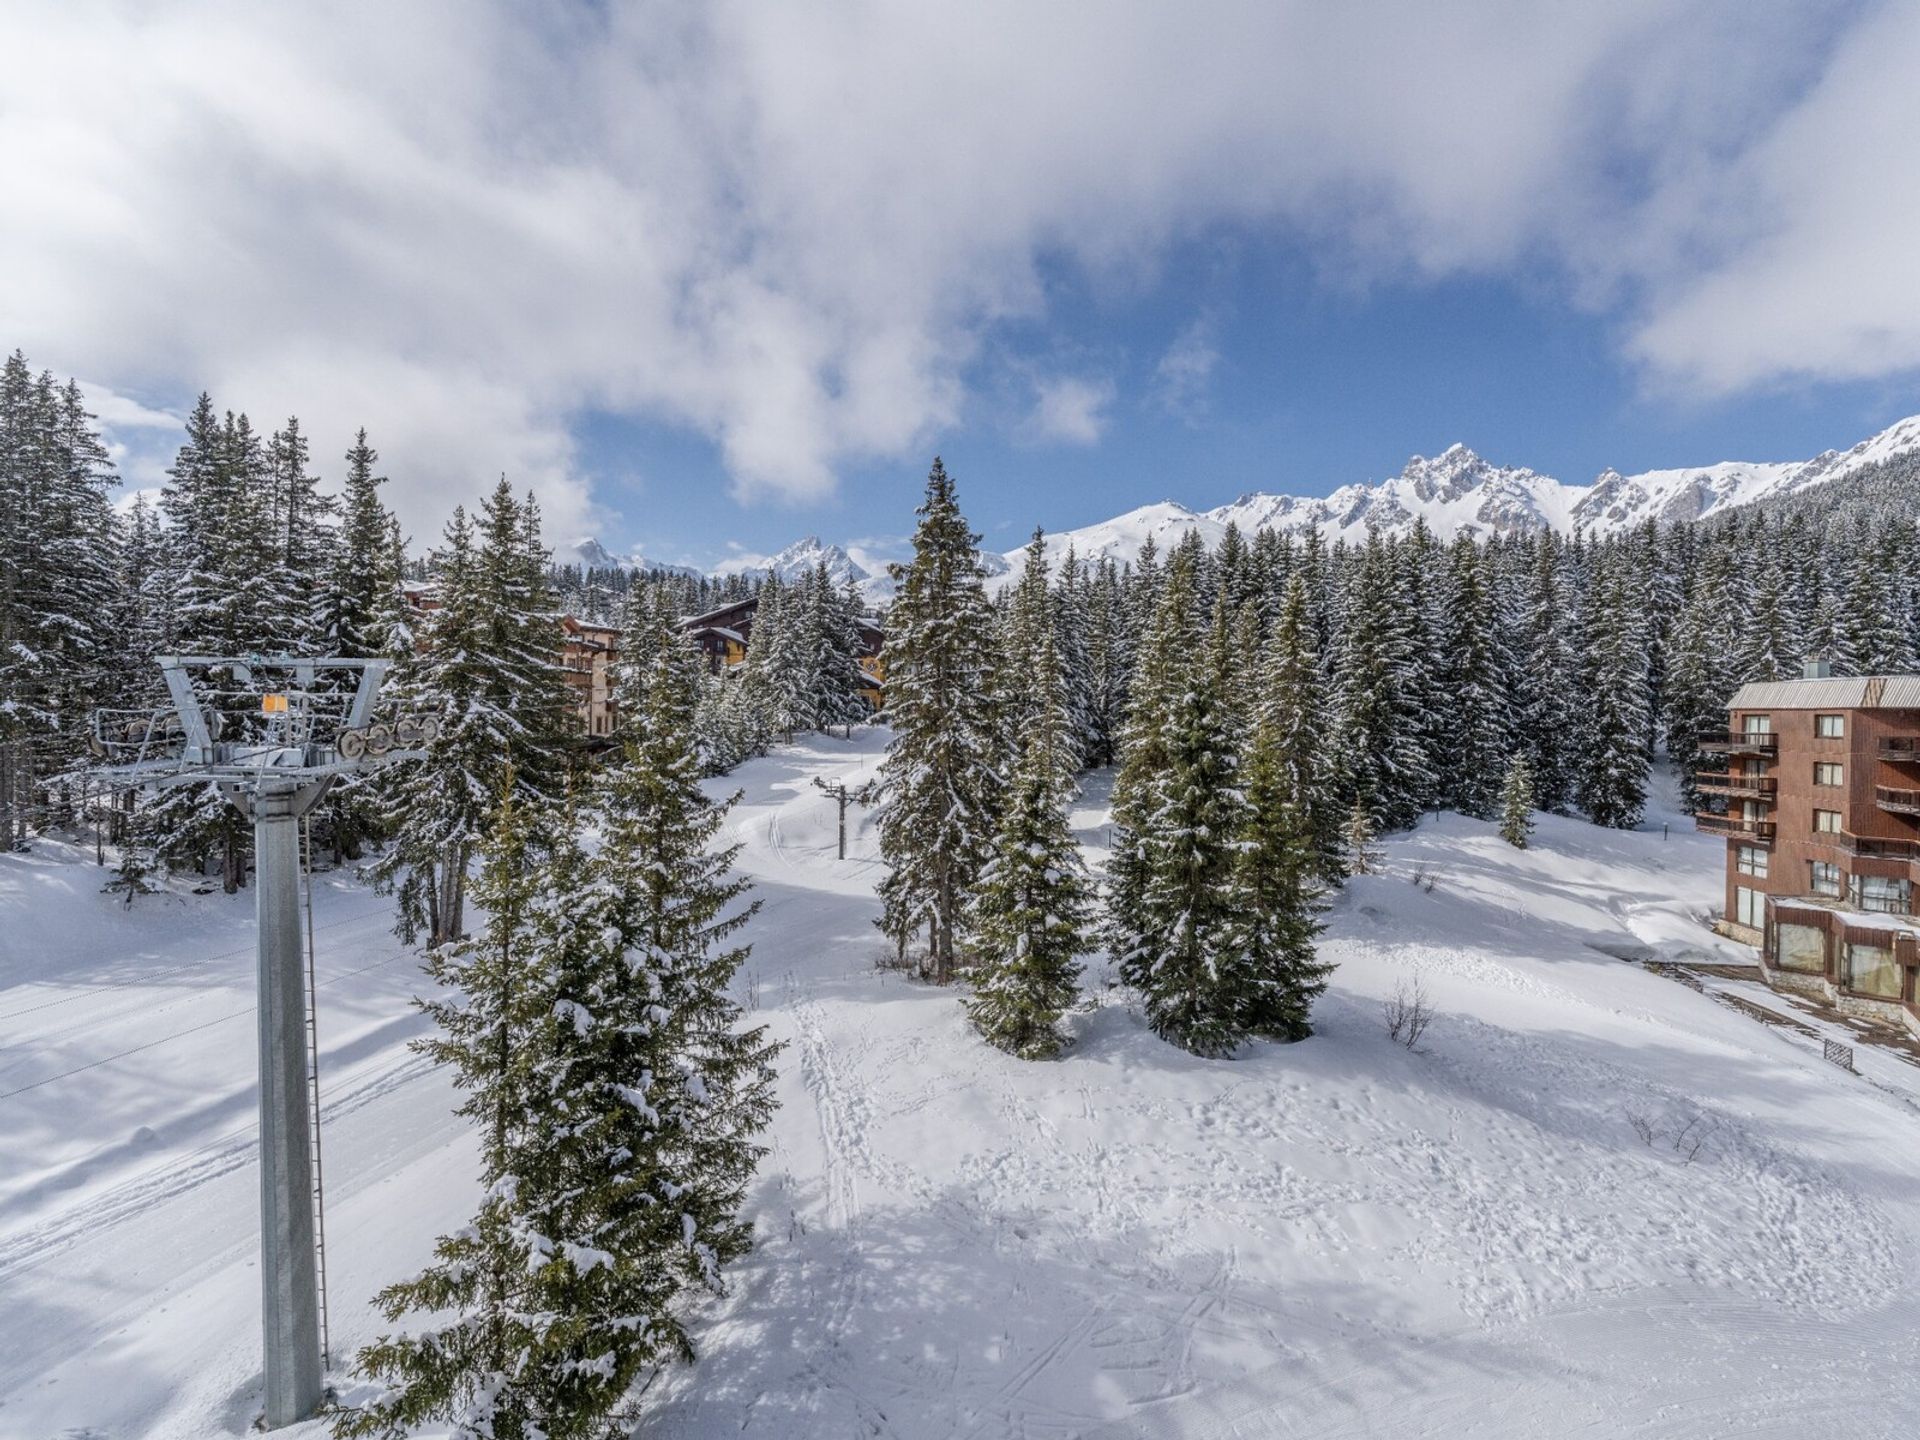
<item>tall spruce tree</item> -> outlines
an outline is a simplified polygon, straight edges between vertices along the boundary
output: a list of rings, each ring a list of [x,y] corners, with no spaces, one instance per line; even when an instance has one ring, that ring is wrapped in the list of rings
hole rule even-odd
[[[1197,1055],[1226,1056],[1242,1041],[1260,980],[1235,905],[1233,884],[1246,813],[1227,697],[1234,660],[1224,592],[1215,602],[1209,636],[1202,655],[1188,654],[1158,727],[1166,768],[1148,783],[1146,822],[1135,835],[1140,873],[1136,913],[1119,917],[1114,928],[1130,941],[1118,956],[1122,977],[1141,993],[1149,1025],[1163,1038]],[[1180,602],[1179,585],[1171,582],[1163,604]],[[1173,573],[1182,574],[1193,567],[1183,554],[1176,559]]]
[[[728,988],[747,952],[730,941],[752,910],[738,904],[746,885],[729,873],[738,847],[714,847],[727,808],[704,797],[692,730],[700,664],[658,604],[628,641],[644,707],[592,800],[602,844],[589,856],[578,841],[579,817],[567,814],[539,855],[510,791],[481,878],[488,927],[478,942],[434,953],[435,975],[462,993],[428,1005],[447,1035],[429,1046],[473,1093],[463,1111],[483,1124],[484,1205],[471,1228],[440,1242],[434,1267],[380,1297],[389,1320],[433,1314],[427,1332],[384,1337],[362,1353],[361,1365],[389,1387],[376,1404],[342,1417],[341,1434],[399,1436],[435,1420],[491,1437],[604,1436],[631,1426],[645,1381],[665,1362],[694,1358],[681,1304],[688,1293],[721,1290],[723,1267],[750,1247],[751,1229],[738,1213],[762,1149],[753,1138],[771,1118],[774,1047],[761,1027],[745,1030]]]
[[[1524,755],[1516,755],[1510,765],[1502,787],[1500,833],[1503,840],[1516,848],[1526,848],[1533,828],[1532,814],[1534,799],[1530,767]]]
[[[1446,636],[1444,730],[1447,742],[1440,753],[1446,802],[1465,815],[1489,819],[1495,811],[1511,744],[1509,698],[1512,688],[1509,656],[1493,593],[1485,575],[1478,545],[1464,536],[1456,540],[1448,554],[1445,632]]]
[[[1068,825],[1065,807],[1073,789],[1074,760],[1053,628],[1043,625],[1037,634],[1028,678],[1035,704],[1017,738],[1017,754],[991,857],[977,880],[970,900],[968,949],[974,961],[974,993],[966,1005],[973,1024],[990,1043],[1022,1058],[1039,1059],[1057,1054],[1063,1042],[1057,1022],[1076,997],[1080,955],[1088,949],[1090,894],[1078,846]]]
[[[1648,740],[1650,704],[1644,619],[1628,577],[1616,572],[1605,578],[1591,613],[1588,634],[1590,673],[1584,761],[1579,794],[1580,805],[1595,824],[1616,828],[1633,828],[1643,814],[1649,771]]]
[[[411,941],[423,932],[431,945],[445,944],[464,934],[467,861],[490,832],[500,798],[509,782],[534,805],[556,804],[567,784],[561,729],[572,706],[558,661],[559,633],[544,580],[544,558],[529,516],[503,481],[483,507],[483,527],[478,535],[462,509],[455,509],[438,562],[437,607],[427,613],[421,651],[402,667],[394,686],[399,709],[435,717],[439,728],[420,762],[388,768],[386,819],[394,842],[373,868],[374,877],[398,895],[399,932]]]
[[[925,934],[927,972],[941,984],[951,979],[959,956],[965,902],[987,860],[997,822],[996,791],[1004,779],[990,694],[992,616],[984,591],[976,540],[959,509],[952,480],[937,457],[930,472],[913,542],[913,560],[897,570],[898,594],[890,613],[884,656],[892,740],[880,769],[876,818],[887,874],[880,887],[884,910],[879,924],[905,955],[912,936]]]
[[[1242,770],[1245,816],[1232,878],[1231,909],[1235,931],[1228,952],[1244,955],[1250,980],[1242,1022],[1249,1033],[1295,1042],[1311,1034],[1311,1005],[1324,990],[1333,966],[1321,960],[1314,943],[1320,933],[1322,848],[1326,797],[1319,778],[1317,738],[1300,724],[1302,698],[1295,688],[1305,641],[1303,591],[1290,584],[1286,608],[1261,667],[1265,700],[1255,720]]]

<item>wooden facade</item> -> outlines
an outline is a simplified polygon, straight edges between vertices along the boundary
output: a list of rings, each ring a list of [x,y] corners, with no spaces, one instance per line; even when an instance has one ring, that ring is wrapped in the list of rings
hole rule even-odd
[[[574,711],[585,734],[591,739],[606,739],[612,735],[617,721],[613,668],[618,661],[620,629],[564,615],[561,619],[561,663],[575,698]]]
[[[758,599],[749,597],[681,621],[715,673],[731,673],[745,660]],[[871,709],[878,711],[884,704],[884,631],[876,618],[864,615],[857,622],[860,645],[857,660],[871,684],[860,692]]]
[[[573,710],[581,733],[590,741],[606,741],[613,733],[618,718],[613,689],[613,668],[619,659],[619,628],[562,614],[557,617],[557,660],[573,693]],[[401,587],[402,600],[413,614],[424,616],[442,607],[437,585],[432,582],[408,582]],[[415,626],[415,647],[423,649],[427,641],[427,626]]]
[[[1697,817],[1698,827],[1727,839],[1725,932],[1760,947],[1763,971],[1771,984],[1815,993],[1846,1010],[1903,1021],[1920,1032],[1920,676],[1836,678],[1815,675],[1804,680],[1748,685],[1733,697],[1728,730],[1701,738],[1704,751],[1726,756],[1727,772],[1698,777],[1705,808]]]

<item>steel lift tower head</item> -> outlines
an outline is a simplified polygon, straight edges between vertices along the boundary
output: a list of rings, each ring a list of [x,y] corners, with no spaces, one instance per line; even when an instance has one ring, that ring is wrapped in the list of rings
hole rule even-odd
[[[257,899],[265,1424],[276,1428],[311,1416],[322,1402],[324,1385],[315,1222],[315,1112],[309,1110],[309,1024],[300,922],[300,820],[341,777],[420,756],[439,730],[434,717],[402,717],[390,724],[374,720],[374,707],[389,661],[278,656],[162,656],[159,661],[172,706],[154,711],[96,711],[90,743],[103,775],[118,784],[162,788],[209,783],[254,823]]]

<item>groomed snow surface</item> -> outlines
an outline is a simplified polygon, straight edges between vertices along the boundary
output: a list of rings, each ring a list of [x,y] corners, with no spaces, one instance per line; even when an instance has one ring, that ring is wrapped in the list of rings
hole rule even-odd
[[[1340,963],[1309,1042],[1201,1062],[1156,1040],[1097,959],[1063,1060],[1031,1065],[990,1051],[969,1032],[955,996],[876,969],[874,834],[857,814],[847,862],[834,858],[834,806],[810,780],[869,776],[885,734],[812,740],[741,769],[733,824],[763,904],[739,993],[783,1041],[779,1113],[753,1200],[760,1246],[700,1317],[701,1363],[658,1384],[651,1433],[684,1437],[1716,1436],[1912,1436],[1920,1427],[1920,1070],[1863,1052],[1860,1077],[1824,1065],[1814,1040],[1755,1020],[1634,963],[1643,957],[1744,960],[1700,922],[1719,894],[1722,845],[1666,814],[1630,835],[1542,817],[1532,850],[1507,849],[1488,826],[1449,815],[1386,843],[1387,873],[1355,880],[1337,904],[1326,949]],[[260,1410],[251,894],[152,896],[122,910],[83,851],[49,844],[0,860],[0,1437],[201,1437],[244,1434]],[[475,1160],[446,1079],[412,1054],[418,967],[387,933],[390,907],[341,871],[316,884],[332,1335],[336,1364],[376,1330],[368,1299],[472,1211]],[[1389,1042],[1381,1000],[1418,974],[1439,1012],[1416,1053]],[[1075,817],[1096,859],[1106,836],[1099,777]]]

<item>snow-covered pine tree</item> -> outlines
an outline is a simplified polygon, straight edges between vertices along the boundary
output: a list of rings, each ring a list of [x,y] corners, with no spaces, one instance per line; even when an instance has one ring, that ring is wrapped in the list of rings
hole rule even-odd
[[[812,658],[801,632],[805,621],[804,596],[771,572],[759,589],[741,679],[748,692],[744,698],[747,710],[764,718],[769,740],[776,733],[790,741],[794,733],[810,724],[809,705],[815,691],[810,675]]]
[[[1055,641],[1055,604],[1049,581],[1050,570],[1043,533],[1036,529],[1025,551],[1019,580],[1003,598],[998,629],[994,671],[995,715],[1004,770],[1010,774],[1021,736],[1049,704],[1061,704],[1061,696],[1045,697],[1035,688],[1034,669],[1043,644]]]
[[[1086,595],[1085,612],[1086,719],[1083,740],[1083,763],[1089,767],[1113,766],[1117,758],[1132,664],[1132,654],[1126,600],[1118,570],[1111,558],[1103,558],[1094,572]]]
[[[118,531],[106,497],[116,478],[76,383],[58,386],[49,372],[35,378],[18,350],[0,366],[0,850],[23,844],[43,786],[82,761],[88,714],[121,688],[123,647],[112,624],[122,601],[118,586]],[[63,783],[55,796],[64,810],[71,792]]]
[[[1643,814],[1649,769],[1647,746],[1649,703],[1644,620],[1628,577],[1621,574],[1616,572],[1599,578],[1597,602],[1589,615],[1587,646],[1591,662],[1579,803],[1594,823],[1615,828],[1633,828]]]
[[[989,693],[991,619],[975,537],[959,509],[952,480],[937,457],[930,471],[910,564],[895,569],[899,592],[889,613],[884,658],[892,739],[880,770],[877,814],[882,858],[889,868],[880,888],[884,909],[880,925],[905,955],[911,936],[926,933],[926,970],[941,984],[951,979],[957,961],[965,900],[987,859],[997,819],[996,792],[1002,781]]]
[[[593,786],[591,805],[601,839],[599,850],[554,887],[542,925],[549,953],[560,958],[555,1011],[565,1022],[548,1082],[568,1173],[548,1194],[539,1232],[555,1243],[544,1269],[556,1271],[572,1324],[551,1373],[567,1387],[555,1397],[571,1433],[594,1434],[588,1418],[612,1414],[646,1373],[671,1360],[694,1358],[683,1315],[687,1295],[721,1290],[723,1268],[751,1247],[751,1225],[739,1212],[763,1148],[754,1139],[772,1117],[775,1046],[762,1027],[741,1029],[742,1011],[728,991],[749,950],[734,939],[755,908],[741,902],[748,885],[731,871],[739,847],[717,844],[731,801],[716,804],[704,794],[693,722],[703,666],[661,599],[626,638],[644,710],[625,731],[620,751]]]
[[[1384,858],[1376,843],[1376,834],[1370,811],[1363,800],[1356,800],[1349,812],[1344,832],[1346,863],[1348,875],[1370,875],[1378,872]]]
[[[295,416],[289,418],[284,427],[269,440],[265,466],[271,481],[271,507],[275,546],[274,599],[279,609],[273,628],[280,634],[280,648],[294,654],[330,654],[332,607],[328,586],[338,566],[337,498],[321,493],[317,476],[310,471],[310,445]]]
[[[1061,680],[1063,709],[1066,716],[1068,739],[1076,771],[1091,766],[1094,748],[1094,688],[1088,645],[1088,577],[1074,549],[1070,545],[1053,591],[1053,620]]]
[[[1740,643],[1739,670],[1743,679],[1750,681],[1780,681],[1796,676],[1803,650],[1787,591],[1787,578],[1779,555],[1772,551],[1752,558],[1761,571],[1751,616],[1747,620]]]
[[[397,523],[380,499],[379,489],[387,480],[374,472],[379,458],[362,428],[346,455],[346,479],[338,505],[339,523],[317,590],[314,648],[320,653],[351,659],[386,659],[403,668],[412,658],[411,629],[405,617],[400,589],[403,548],[396,534]],[[380,776],[376,774],[342,776],[328,793],[318,825],[339,860],[358,858],[362,844],[380,834],[384,826]]]
[[[1438,721],[1425,709],[1429,696],[1407,627],[1408,605],[1396,557],[1377,534],[1370,536],[1351,577],[1334,671],[1335,759],[1349,794],[1366,805],[1377,829],[1402,828],[1413,824],[1433,786],[1425,742],[1426,730]]]
[[[1713,568],[1703,568],[1694,578],[1692,590],[1675,621],[1669,643],[1665,725],[1668,756],[1679,773],[1683,803],[1692,808],[1700,805],[1697,776],[1722,768],[1715,758],[1698,748],[1701,734],[1725,728],[1727,707],[1737,680],[1731,651],[1725,590]]]
[[[1518,696],[1518,742],[1534,776],[1536,802],[1541,809],[1562,812],[1572,803],[1577,760],[1575,688],[1578,670],[1573,641],[1572,593],[1563,571],[1561,542],[1550,532],[1535,538],[1533,560],[1522,607]]]
[[[347,469],[339,507],[340,525],[329,574],[324,582],[320,634],[328,653],[348,658],[376,658],[395,654],[395,631],[402,622],[398,607],[400,578],[389,538],[394,519],[379,496],[387,477],[375,473],[379,458],[362,428],[346,455]]]
[[[1516,754],[1510,764],[1502,787],[1500,833],[1503,840],[1516,848],[1526,848],[1533,828],[1532,815],[1534,800],[1530,766],[1524,754]]]
[[[262,574],[273,567],[274,548],[261,445],[244,416],[217,418],[209,396],[203,393],[187,420],[186,437],[162,491],[162,511],[166,519],[163,587],[169,592],[170,648],[189,654],[238,656],[274,649],[273,636],[261,632],[274,607]],[[251,848],[251,826],[212,786],[180,786],[165,790],[149,812],[158,860],[169,869],[201,869],[211,857],[219,857],[224,888],[231,894],[243,884]],[[214,672],[206,678],[217,686],[231,678]],[[246,717],[225,713],[223,719],[245,725]]]
[[[1841,612],[1835,668],[1838,673],[1853,675],[1885,675],[1910,672],[1914,668],[1909,621],[1904,608],[1905,597],[1896,591],[1885,545],[1862,523],[1856,531],[1855,556]]]
[[[1439,807],[1443,802],[1442,761],[1453,738],[1441,629],[1443,568],[1446,552],[1422,519],[1417,517],[1405,540],[1388,541],[1387,550],[1392,571],[1392,602],[1404,652],[1398,689],[1409,717],[1406,726],[1411,752],[1417,759],[1417,772],[1407,776],[1410,823],[1420,810]]]
[[[806,672],[813,691],[807,706],[811,727],[822,731],[851,726],[866,715],[866,705],[859,693],[866,680],[859,664],[858,600],[851,590],[835,586],[824,560],[819,562],[807,581],[805,638],[811,653],[807,657]]]
[[[1483,819],[1494,815],[1511,745],[1510,711],[1511,665],[1501,623],[1476,542],[1462,535],[1448,551],[1445,630],[1447,645],[1443,666],[1445,703],[1441,708],[1447,742],[1439,751],[1446,802],[1461,813]]]
[[[1122,977],[1141,994],[1149,1025],[1161,1037],[1197,1055],[1229,1055],[1245,1035],[1250,1002],[1261,983],[1238,922],[1233,882],[1246,811],[1227,698],[1234,661],[1225,594],[1217,596],[1204,652],[1188,655],[1161,727],[1166,767],[1150,786],[1150,813],[1135,837],[1141,873],[1137,914],[1124,923],[1133,943],[1118,957]],[[1169,574],[1183,574],[1193,566],[1179,551]],[[1178,601],[1179,584],[1169,580],[1168,601]]]
[[[486,921],[478,937],[430,949],[425,966],[441,992],[419,1003],[437,1029],[415,1046],[450,1071],[465,1097],[457,1110],[479,1131],[483,1198],[472,1224],[436,1242],[434,1262],[418,1275],[383,1289],[374,1301],[389,1323],[418,1326],[382,1335],[359,1352],[355,1368],[383,1386],[376,1399],[339,1412],[335,1434],[399,1440],[430,1424],[447,1424],[456,1435],[507,1440],[581,1432],[548,1429],[548,1360],[566,1321],[553,1295],[551,1240],[539,1229],[541,1203],[556,1181],[578,1183],[561,1160],[568,1139],[561,1132],[551,1074],[564,1018],[557,1013],[559,971],[541,951],[534,926],[551,874],[536,816],[514,795],[510,774],[497,800],[499,823],[485,847],[474,893]],[[453,533],[464,533],[465,517],[456,510]]]
[[[1154,944],[1146,932],[1145,890],[1150,866],[1151,827],[1162,800],[1161,789],[1170,765],[1169,733],[1173,712],[1201,647],[1191,557],[1177,557],[1163,577],[1157,577],[1155,611],[1141,635],[1120,741],[1119,766],[1112,793],[1112,832],[1105,882],[1106,939],[1109,950],[1121,960]]]
[[[1288,581],[1261,671],[1265,681],[1259,716],[1277,732],[1275,740],[1288,771],[1286,784],[1295,799],[1314,874],[1326,885],[1338,884],[1346,875],[1344,829],[1325,725],[1325,686],[1311,622],[1307,576],[1297,570]]]
[[[558,726],[570,703],[557,659],[557,633],[544,586],[544,560],[511,491],[503,481],[483,507],[485,529],[478,539],[463,509],[456,509],[437,562],[438,607],[427,614],[422,651],[407,661],[393,685],[398,710],[436,716],[440,728],[421,761],[388,769],[386,820],[394,842],[372,873],[398,895],[399,932],[410,941],[423,931],[434,946],[463,935],[467,860],[490,832],[499,801],[509,782],[536,807],[555,803],[567,784]]]
[[[1241,1021],[1249,1033],[1291,1042],[1311,1035],[1311,1006],[1325,988],[1333,966],[1320,960],[1314,943],[1321,930],[1320,837],[1315,828],[1326,799],[1319,776],[1317,739],[1302,721],[1302,697],[1296,690],[1306,643],[1303,589],[1293,583],[1273,639],[1260,663],[1265,701],[1257,713],[1242,766],[1245,814],[1232,876],[1230,953],[1244,955],[1251,980]]]
[[[1078,846],[1068,825],[1065,806],[1072,792],[1075,768],[1054,629],[1043,623],[1035,638],[1028,679],[1033,705],[1016,737],[1016,757],[991,855],[970,895],[967,949],[975,965],[968,1015],[988,1042],[1023,1059],[1050,1058],[1063,1046],[1057,1022],[1076,997],[1080,955],[1088,949],[1090,894]]]

